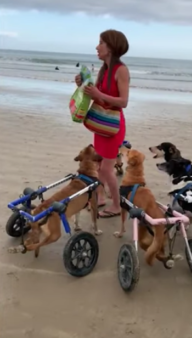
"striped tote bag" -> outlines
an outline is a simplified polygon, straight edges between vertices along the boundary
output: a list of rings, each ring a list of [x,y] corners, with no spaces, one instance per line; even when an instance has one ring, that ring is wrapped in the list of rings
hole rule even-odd
[[[117,134],[120,128],[120,111],[118,110],[105,108],[98,104],[94,102],[93,103],[87,113],[86,117],[84,121],[84,125],[86,128],[94,133],[107,137],[112,137]]]

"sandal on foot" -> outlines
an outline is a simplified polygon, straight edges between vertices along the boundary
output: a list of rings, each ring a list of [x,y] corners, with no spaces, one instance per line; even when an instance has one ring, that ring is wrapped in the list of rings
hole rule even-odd
[[[106,203],[102,203],[98,205],[98,208],[105,207],[106,205]]]
[[[106,206],[106,203],[102,203],[98,205],[98,209],[99,209]],[[87,209],[89,212],[91,210],[89,206],[88,205]]]
[[[102,218],[112,218],[118,216],[120,216],[121,213],[119,212],[120,213],[115,213],[109,210],[110,211],[106,210],[101,211],[102,213],[101,215],[99,212],[99,217]]]

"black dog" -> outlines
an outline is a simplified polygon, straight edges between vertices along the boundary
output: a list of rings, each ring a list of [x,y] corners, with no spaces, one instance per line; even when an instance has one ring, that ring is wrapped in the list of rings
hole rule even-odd
[[[164,142],[156,146],[149,147],[149,150],[154,154],[153,158],[157,158],[164,157],[165,161],[167,162],[171,160],[172,159],[176,159],[181,157],[181,154],[179,149],[173,144],[169,142]]]
[[[171,188],[169,194],[173,200],[173,205],[172,205],[174,209],[179,211],[178,205],[182,210],[182,212],[187,214],[191,219],[192,215],[192,164],[190,160],[181,157],[176,159],[172,159],[168,162],[160,163],[156,164],[157,168],[162,171],[167,173],[171,179]],[[187,198],[187,200],[184,199]]]

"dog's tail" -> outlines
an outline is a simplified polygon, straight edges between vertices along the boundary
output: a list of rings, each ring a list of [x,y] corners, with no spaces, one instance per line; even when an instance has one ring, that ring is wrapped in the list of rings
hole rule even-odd
[[[148,265],[153,265],[154,259],[155,261],[156,256],[161,250],[164,244],[164,240],[165,236],[164,231],[165,226],[162,224],[155,226],[153,241],[146,251],[145,256],[146,261]],[[163,261],[163,256],[162,259]]]

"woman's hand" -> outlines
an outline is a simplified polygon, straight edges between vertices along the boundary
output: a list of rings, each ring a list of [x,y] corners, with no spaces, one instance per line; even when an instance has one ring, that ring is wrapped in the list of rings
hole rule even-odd
[[[79,87],[83,84],[82,83],[81,75],[79,74],[75,76],[75,82],[78,87]]]
[[[88,85],[90,86],[85,86],[84,89],[84,93],[91,97],[93,99],[95,99],[100,100],[101,98],[101,93],[98,88],[93,85]]]

